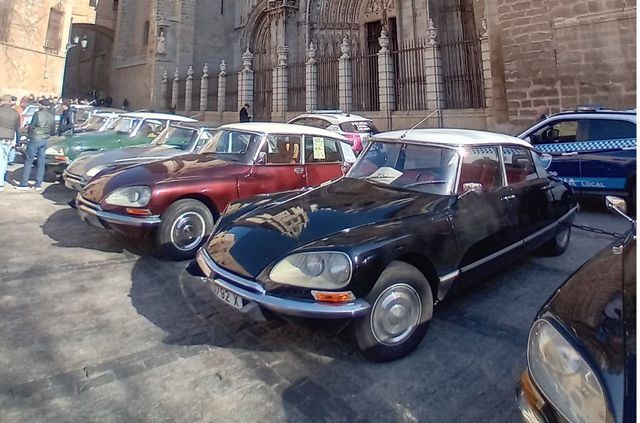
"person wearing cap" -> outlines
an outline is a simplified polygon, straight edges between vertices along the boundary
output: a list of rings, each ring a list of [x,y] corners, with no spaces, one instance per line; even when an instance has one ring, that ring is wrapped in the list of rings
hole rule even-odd
[[[37,170],[35,188],[37,191],[41,191],[44,178],[46,157],[46,151],[49,138],[55,134],[56,127],[55,122],[55,118],[49,110],[52,104],[46,99],[39,101],[40,110],[34,114],[31,124],[29,126],[29,141],[27,145],[27,152],[20,184],[16,189],[19,191],[27,191],[29,188],[28,182],[34,160],[37,158]]]
[[[4,190],[5,179],[10,152],[14,145],[20,129],[20,115],[14,110],[12,98],[11,96],[5,95],[0,100],[0,192]]]

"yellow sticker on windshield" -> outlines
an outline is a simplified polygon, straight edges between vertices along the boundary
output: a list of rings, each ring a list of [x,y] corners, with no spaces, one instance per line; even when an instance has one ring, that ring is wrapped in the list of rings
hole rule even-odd
[[[324,138],[318,137],[313,137],[313,158],[316,160],[324,160],[326,157],[325,153],[325,149]]]

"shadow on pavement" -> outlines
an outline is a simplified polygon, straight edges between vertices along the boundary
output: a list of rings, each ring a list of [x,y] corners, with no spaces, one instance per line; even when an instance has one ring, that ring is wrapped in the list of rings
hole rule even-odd
[[[69,207],[57,211],[48,218],[42,227],[43,233],[56,242],[53,246],[68,248],[82,248],[111,253],[119,253],[127,251],[135,255],[151,255],[155,254],[155,249],[149,240],[140,240],[128,239],[109,232],[92,227],[81,221],[76,210]]]
[[[70,201],[74,200],[77,194],[76,191],[67,188],[64,184],[60,183],[55,183],[48,186],[43,192],[43,197],[59,205],[68,205]]]

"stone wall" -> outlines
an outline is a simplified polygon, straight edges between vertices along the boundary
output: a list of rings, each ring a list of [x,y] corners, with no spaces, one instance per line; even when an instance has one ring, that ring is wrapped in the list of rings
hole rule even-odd
[[[636,103],[636,77],[635,0],[517,0],[496,0],[497,19],[502,39],[501,47],[504,64],[508,116],[514,125],[524,127],[531,123],[537,106],[546,105],[553,111],[565,110],[584,104],[598,104],[612,108],[634,108]]]

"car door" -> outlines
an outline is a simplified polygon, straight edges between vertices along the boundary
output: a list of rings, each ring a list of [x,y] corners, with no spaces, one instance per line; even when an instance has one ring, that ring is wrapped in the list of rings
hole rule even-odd
[[[269,135],[265,137],[257,162],[246,176],[239,183],[239,190],[240,198],[265,193],[273,193],[304,188],[307,184],[305,168],[302,162],[302,137],[298,135],[288,135]]]
[[[578,129],[578,120],[574,119],[550,119],[550,120],[530,133],[527,137],[534,146],[537,151],[551,155],[551,164],[548,171],[554,173],[574,187],[581,176],[580,169],[580,160],[577,141],[576,137]]]
[[[335,139],[319,136],[304,136],[304,156],[307,184],[310,186],[317,186],[327,181],[341,177],[348,170],[348,166],[342,152],[339,141]]]
[[[636,156],[636,124],[627,120],[604,119],[584,119],[579,121],[577,139],[580,147],[581,173],[580,178],[576,185],[579,190],[588,192],[599,191],[621,191],[632,188],[628,184],[630,176],[635,172]]]
[[[512,204],[513,190],[505,184],[498,146],[465,147],[459,174],[457,192],[458,200],[452,208],[452,217],[460,258],[459,266],[463,273],[473,270],[475,275],[480,269],[488,270],[487,266],[494,259],[507,252],[518,239],[514,234],[517,228],[517,221]],[[465,184],[481,184],[480,192],[469,191],[465,193]]]
[[[558,217],[554,208],[553,187],[561,183],[545,173],[539,174],[529,149],[521,146],[503,146],[502,151],[507,183],[512,190],[513,196],[510,200],[514,209],[517,220],[517,228],[514,234],[520,240],[532,241],[536,238],[542,240],[546,239],[544,231],[553,229],[553,224]]]

